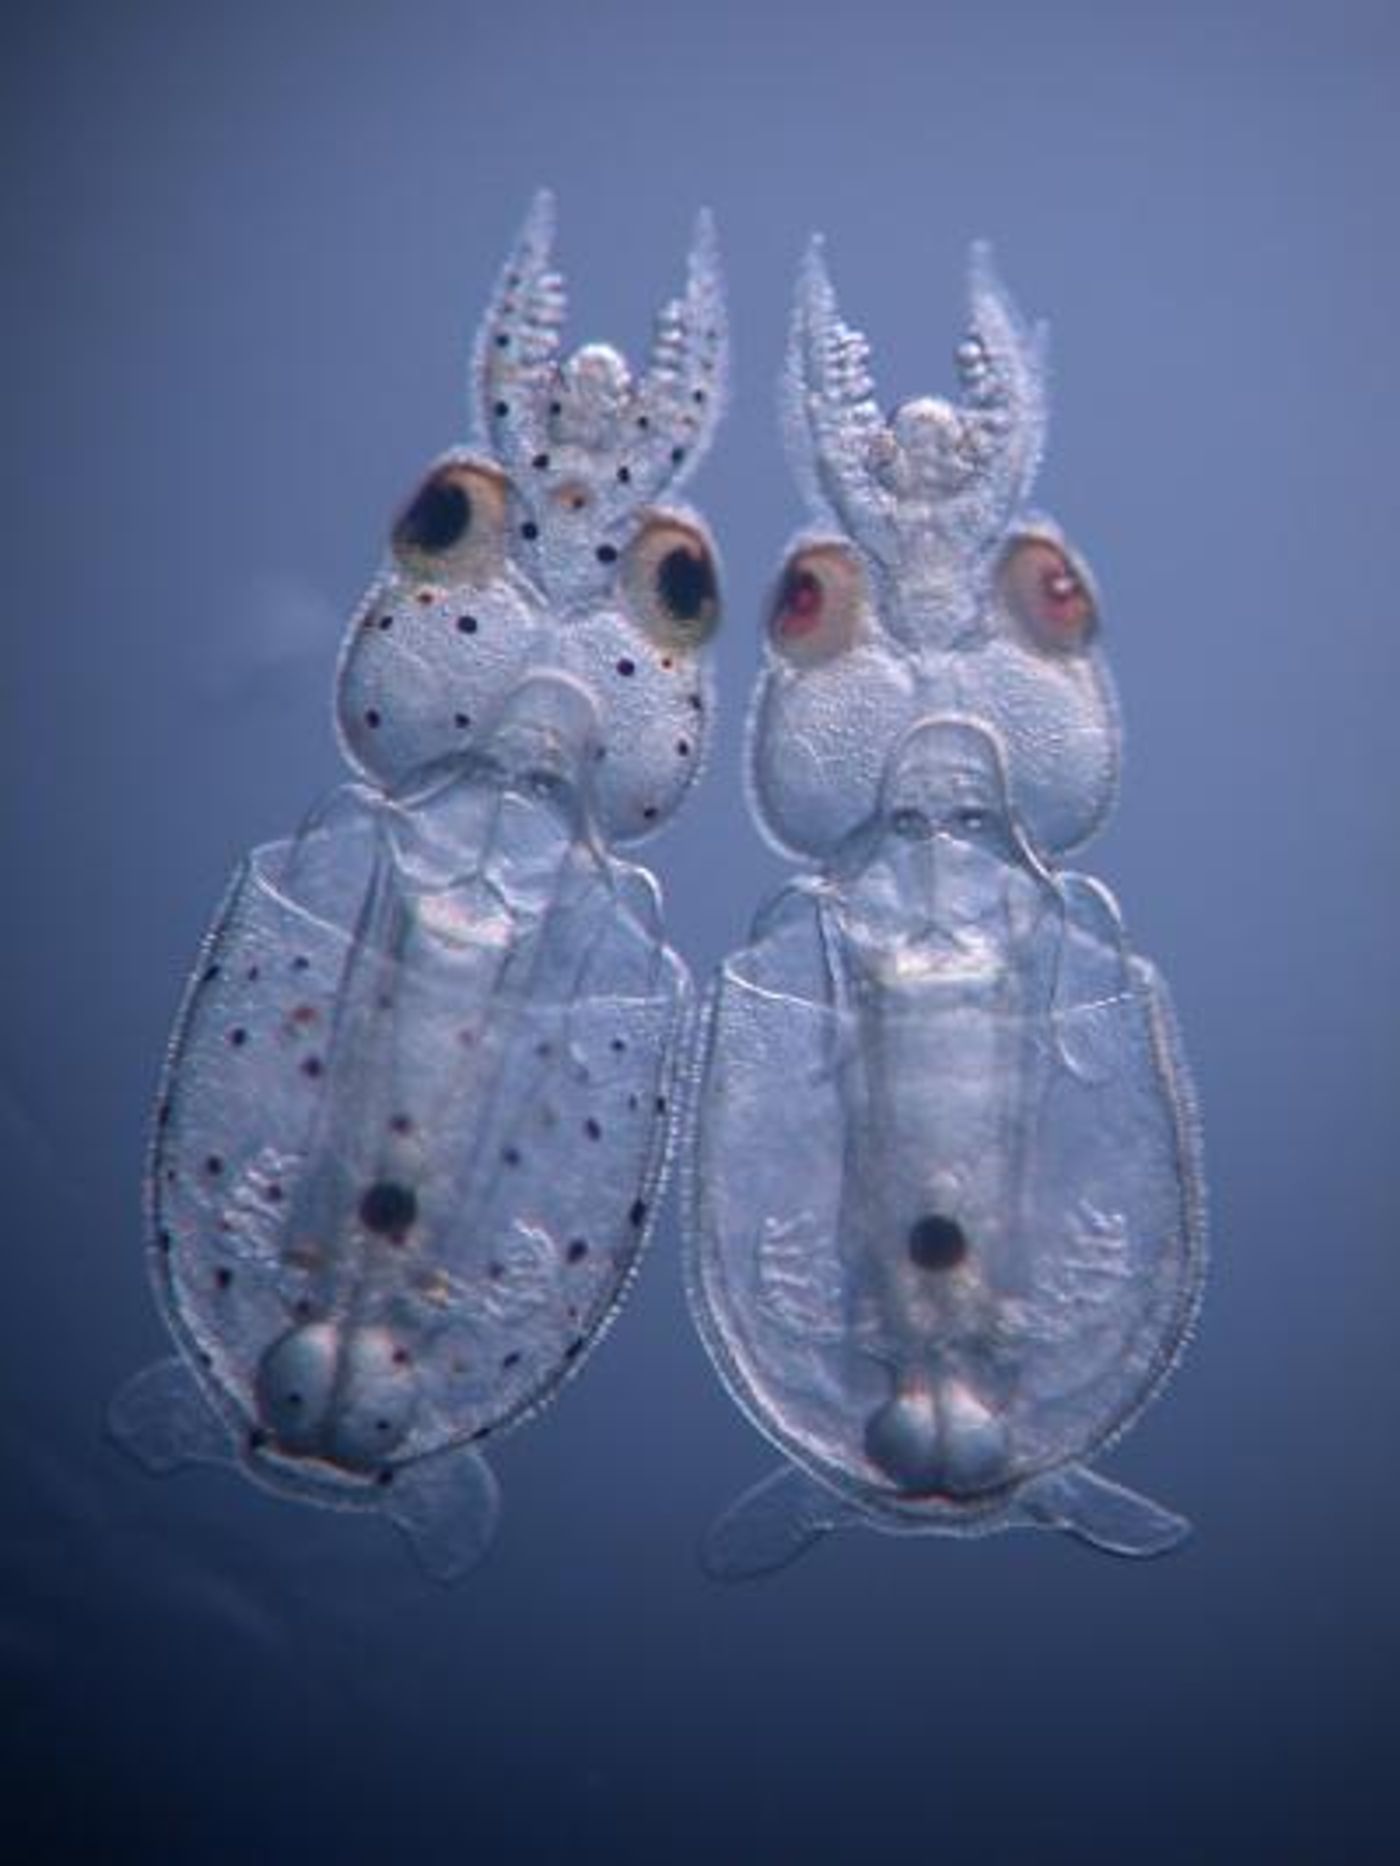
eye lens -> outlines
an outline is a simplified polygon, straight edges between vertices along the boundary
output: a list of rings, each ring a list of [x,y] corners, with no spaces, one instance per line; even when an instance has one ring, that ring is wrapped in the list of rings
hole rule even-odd
[[[691,623],[701,620],[708,607],[716,604],[718,592],[713,567],[707,555],[698,555],[683,546],[677,546],[662,556],[656,574],[657,590],[662,603],[677,621]]]
[[[789,561],[779,581],[770,617],[769,634],[774,649],[785,658],[800,665],[815,665],[841,653],[855,643],[865,602],[864,578],[859,563],[847,549],[835,545],[815,544],[798,551]]]
[[[465,488],[458,482],[439,477],[427,481],[398,522],[395,532],[395,543],[430,554],[443,552],[458,543],[470,529],[472,511],[470,498]]]
[[[1023,538],[1010,546],[1002,561],[998,582],[1007,609],[1036,646],[1053,653],[1062,653],[1082,647],[1090,640],[1098,624],[1094,600],[1083,578],[1062,548],[1044,538]]]

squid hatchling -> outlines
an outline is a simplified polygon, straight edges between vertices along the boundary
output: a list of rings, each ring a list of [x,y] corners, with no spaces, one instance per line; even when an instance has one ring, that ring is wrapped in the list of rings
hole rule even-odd
[[[651,1226],[670,1149],[685,969],[664,942],[656,883],[612,851],[659,828],[679,807],[702,765],[712,703],[707,648],[720,617],[716,554],[700,518],[667,499],[705,453],[725,399],[726,327],[713,230],[702,215],[683,294],[660,313],[648,367],[636,377],[611,346],[563,351],[564,285],[552,262],[552,204],[538,197],[484,317],[474,369],[478,440],[437,460],[394,520],[382,566],[350,623],[338,671],[335,717],[356,778],[311,814],[298,837],[256,849],[237,873],[210,932],[180,1013],[162,1085],[149,1174],[150,1262],[160,1305],[179,1352],[133,1380],[113,1404],[113,1430],[150,1467],[232,1458],[264,1486],[320,1503],[381,1510],[408,1534],[429,1571],[448,1578],[471,1566],[492,1538],[498,1495],[480,1446],[551,1398],[614,1314]]]

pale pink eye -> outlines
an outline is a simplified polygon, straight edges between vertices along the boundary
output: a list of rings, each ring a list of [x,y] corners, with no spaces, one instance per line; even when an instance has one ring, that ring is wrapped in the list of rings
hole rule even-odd
[[[774,622],[775,632],[784,639],[802,638],[809,635],[820,626],[823,606],[823,592],[818,578],[809,570],[794,570],[787,575],[781,589]]]
[[[858,561],[844,545],[815,541],[791,556],[778,582],[769,621],[769,635],[773,649],[793,666],[808,668],[833,659],[854,645],[859,634],[865,598],[863,577]]]
[[[1080,587],[1077,579],[1067,571],[1051,573],[1046,580],[1046,588],[1048,596],[1054,603],[1062,605],[1079,593]]]
[[[1097,621],[1093,600],[1085,584],[1060,548],[1044,539],[1023,539],[1009,550],[1002,563],[998,582],[1008,609],[1037,646],[1054,653],[1081,647],[1091,637]]]

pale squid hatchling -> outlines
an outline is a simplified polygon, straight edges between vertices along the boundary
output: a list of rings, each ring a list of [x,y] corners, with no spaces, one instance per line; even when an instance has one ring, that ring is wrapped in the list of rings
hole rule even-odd
[[[1126,944],[1115,903],[1097,881],[1052,869],[1049,858],[1089,836],[1110,807],[1118,764],[1118,726],[1088,573],[1050,521],[1026,510],[1045,430],[1043,335],[1027,331],[979,248],[971,266],[971,330],[958,352],[963,402],[918,398],[885,417],[875,402],[864,339],[841,323],[818,250],[800,284],[785,387],[792,458],[824,530],[798,539],[779,578],[750,725],[750,796],[763,833],[811,869],[759,913],[749,945],[726,962],[706,1002],[689,1145],[687,1280],[701,1337],[737,1402],[790,1460],[720,1518],[706,1546],[711,1569],[732,1578],[775,1568],[841,1525],[965,1535],[1021,1524],[1058,1527],[1117,1554],[1152,1554],[1181,1540],[1186,1522],[1088,1467],[1162,1386],[1188,1336],[1203,1272],[1204,1203],[1194,1102],[1164,983]]]
[[[562,354],[563,286],[551,263],[552,202],[539,196],[503,274],[477,342],[478,442],[438,461],[395,520],[385,563],[352,622],[341,659],[336,702],[342,745],[361,776],[311,815],[297,839],[254,850],[216,918],[178,1020],[161,1094],[149,1179],[151,1265],[161,1307],[181,1354],[141,1374],[114,1401],[113,1430],[149,1466],[235,1457],[260,1483],[316,1502],[381,1509],[406,1532],[431,1573],[451,1578],[480,1557],[494,1532],[498,1495],[480,1443],[538,1408],[578,1365],[615,1310],[651,1227],[671,1147],[677,1037],[688,991],[684,967],[664,942],[656,883],[611,851],[656,829],[679,807],[702,762],[711,705],[707,647],[720,615],[715,549],[695,514],[660,502],[701,459],[725,399],[726,327],[713,232],[702,216],[683,295],[662,310],[644,374],[602,344]]]

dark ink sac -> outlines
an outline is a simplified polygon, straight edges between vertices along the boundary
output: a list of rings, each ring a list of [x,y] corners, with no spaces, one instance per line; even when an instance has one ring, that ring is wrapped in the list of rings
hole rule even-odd
[[[910,1228],[907,1243],[910,1259],[919,1268],[933,1272],[949,1271],[965,1261],[969,1248],[965,1233],[956,1221],[936,1213],[922,1215]]]
[[[411,1227],[417,1216],[417,1200],[411,1189],[393,1181],[380,1181],[371,1185],[362,1196],[358,1210],[361,1221],[369,1232],[400,1240]]]

